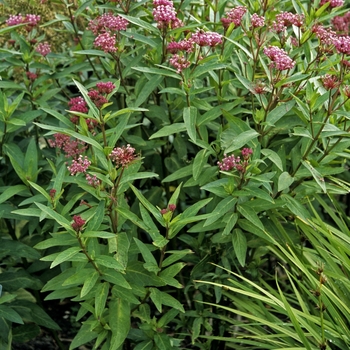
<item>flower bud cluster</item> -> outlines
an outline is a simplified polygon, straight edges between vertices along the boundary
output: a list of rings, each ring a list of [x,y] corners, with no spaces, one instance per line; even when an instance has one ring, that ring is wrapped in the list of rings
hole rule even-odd
[[[276,15],[276,21],[273,22],[273,29],[278,33],[285,31],[288,27],[294,25],[294,26],[301,27],[304,23],[304,15],[294,14],[290,12],[282,12]]]
[[[83,141],[71,139],[69,135],[61,134],[62,133],[57,133],[53,135],[55,139],[51,139],[47,141],[51,147],[55,147],[60,149],[64,152],[66,157],[71,157],[75,158],[83,153],[87,148],[86,144]]]
[[[283,49],[279,48],[276,46],[270,46],[264,48],[264,54],[268,56],[272,62],[271,66],[276,68],[276,69],[281,71],[293,68],[296,62],[292,60]]]
[[[232,23],[237,27],[241,25],[241,22],[243,17],[247,10],[248,9],[244,6],[238,6],[228,11],[225,15],[225,17],[221,18],[221,21],[224,28],[227,29],[230,25]]]
[[[89,22],[88,29],[90,30],[97,36],[94,41],[94,46],[100,48],[105,52],[109,52],[112,53],[117,51],[116,43],[117,43],[116,33],[122,30],[126,30],[129,23],[128,21],[120,16],[115,16],[110,13],[106,13]]]
[[[233,169],[235,169],[241,173],[244,174],[249,163],[249,160],[252,154],[253,154],[253,150],[249,148],[243,148],[241,152],[242,159],[240,156],[235,157],[234,155],[227,156],[225,153],[223,160],[222,158],[222,161],[217,163],[221,171],[229,171]]]
[[[329,5],[331,8],[338,7],[342,6],[344,4],[344,0],[321,0],[320,5],[321,6],[327,3],[330,3],[330,5]]]
[[[177,18],[177,13],[173,5],[173,1],[167,0],[154,0],[153,2],[153,6],[154,8],[152,13],[155,21],[159,23],[157,25],[159,29],[161,29],[168,28],[169,26],[173,29],[178,28],[183,26],[183,24],[181,20]]]
[[[68,165],[67,168],[70,172],[70,175],[74,176],[75,175],[79,173],[86,173],[87,170],[91,163],[88,159],[86,155],[84,158],[81,154],[77,159],[73,159],[72,163],[69,167]]]
[[[118,147],[113,149],[109,156],[112,161],[116,164],[116,167],[127,167],[136,157],[135,153],[135,149],[128,144],[127,145],[127,146]]]
[[[46,42],[44,43],[40,43],[36,46],[35,51],[39,53],[44,57],[46,57],[51,51],[51,46]]]
[[[79,232],[83,229],[82,228],[86,222],[86,221],[82,219],[80,215],[74,215],[73,218],[72,228],[77,232]]]
[[[37,26],[40,21],[41,17],[40,15],[28,14],[24,16],[23,17],[20,13],[19,15],[10,15],[8,19],[7,18],[6,23],[8,26],[12,26],[20,24],[27,24],[26,29],[28,31],[32,30],[35,26]]]

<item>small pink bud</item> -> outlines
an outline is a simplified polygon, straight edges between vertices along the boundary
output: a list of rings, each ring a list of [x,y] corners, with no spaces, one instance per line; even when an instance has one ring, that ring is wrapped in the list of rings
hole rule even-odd
[[[176,205],[174,204],[169,204],[168,209],[172,212],[174,212],[176,208]]]

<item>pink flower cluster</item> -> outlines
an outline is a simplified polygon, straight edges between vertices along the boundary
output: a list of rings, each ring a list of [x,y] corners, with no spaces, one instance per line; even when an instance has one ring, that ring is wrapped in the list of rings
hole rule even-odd
[[[189,67],[191,63],[188,58],[188,54],[193,53],[195,44],[201,47],[214,47],[222,43],[222,35],[215,32],[206,32],[202,30],[198,30],[190,36],[190,38],[177,42],[170,42],[167,47],[168,52],[172,53],[173,55],[169,60],[170,64],[176,68],[178,73],[182,72],[182,70]]]
[[[77,156],[82,154],[87,148],[86,144],[83,141],[71,139],[69,135],[61,134],[62,133],[57,133],[53,135],[55,139],[51,139],[47,141],[51,147],[55,147],[60,149],[64,152],[66,157],[71,157],[76,158]]]
[[[333,43],[338,53],[349,55],[350,53],[350,36],[338,36],[333,38]]]
[[[118,147],[113,149],[109,156],[112,161],[116,164],[116,167],[127,167],[129,163],[136,159],[135,150],[135,149],[128,144],[127,145],[127,146]]]
[[[234,155],[228,156],[225,154],[223,159],[222,160],[222,161],[217,163],[221,171],[229,171],[233,169],[235,169],[241,173],[245,173],[248,165],[248,162],[253,152],[253,150],[249,148],[243,148],[241,152],[243,158],[242,160],[240,156],[235,157]]]
[[[114,16],[113,14],[109,13],[104,13],[103,15],[99,16],[93,20],[90,21],[88,25],[88,29],[89,29],[96,35],[106,32],[113,32],[117,31],[126,30],[129,23],[127,20],[119,16]]]
[[[284,50],[275,46],[264,47],[264,52],[270,59],[272,61],[271,66],[276,68],[276,69],[281,71],[283,70],[290,69],[294,67],[295,63],[287,54]]]
[[[170,210],[170,212],[174,212],[176,209],[176,205],[174,204],[170,204],[169,203],[168,208],[162,209],[160,211],[161,214],[163,215],[169,212]]]
[[[27,30],[29,31],[38,24],[41,18],[40,15],[28,14],[26,16],[22,16],[21,14],[17,15],[10,15],[8,19],[7,18],[6,23],[8,26],[12,26],[20,24],[27,24]]]
[[[97,90],[93,89],[88,92],[88,95],[90,98],[98,108],[101,108],[104,104],[108,102],[108,99],[104,96],[112,92],[115,87],[115,85],[111,82],[100,82],[96,84]]]
[[[323,27],[322,25],[317,24],[312,27],[312,32],[316,34],[316,35],[320,41],[321,44],[326,45],[331,45],[333,42],[333,40],[336,36],[336,32],[328,28]]]
[[[337,88],[340,84],[340,83],[335,75],[326,74],[322,79],[323,86],[324,86],[326,90],[330,90],[334,88]]]
[[[82,228],[86,222],[86,221],[82,219],[80,215],[74,215],[73,218],[72,228],[77,232],[81,231],[82,229]]]
[[[327,3],[330,3],[330,5],[329,5],[331,8],[338,7],[342,6],[344,4],[344,0],[321,0],[320,5],[321,6]]]
[[[86,171],[91,164],[86,155],[84,158],[81,154],[77,159],[73,159],[72,163],[69,167],[68,165],[67,168],[72,176],[73,176],[79,173],[86,173]]]
[[[294,25],[298,27],[302,26],[304,22],[304,15],[294,14],[290,12],[280,12],[282,13],[276,15],[276,21],[273,22],[273,26],[274,30],[278,33],[282,32],[287,29],[288,26]]]
[[[154,8],[152,13],[155,21],[158,22],[158,28],[161,29],[169,27],[174,28],[180,27],[183,25],[181,21],[176,17],[177,15],[176,11],[173,5],[173,1],[167,0],[154,0],[153,3]]]
[[[36,80],[38,76],[37,74],[33,72],[27,71],[26,74],[28,79],[32,81]]]
[[[86,179],[89,185],[93,186],[95,188],[99,186],[100,184],[100,180],[97,179],[96,175],[90,176],[92,175],[86,174]]]
[[[169,60],[170,64],[175,68],[176,68],[177,72],[180,73],[191,65],[191,62],[185,56],[177,54],[174,54]]]
[[[244,6],[237,6],[225,14],[225,17],[221,18],[221,21],[224,28],[227,29],[230,25],[232,22],[237,27],[241,25],[241,22],[243,17],[247,10],[248,9]]]
[[[253,28],[263,27],[265,24],[265,18],[262,16],[260,16],[255,13],[251,16],[251,23]]]
[[[35,51],[39,53],[44,57],[46,57],[51,51],[51,46],[46,42],[44,43],[39,43],[35,49]]]
[[[112,53],[117,51],[116,44],[116,36],[107,32],[100,34],[95,38],[94,42],[94,46],[98,48],[101,48],[104,52],[108,53]]]
[[[72,111],[76,111],[82,113],[87,113],[88,111],[87,105],[85,101],[81,96],[73,98],[68,102],[68,106],[71,108],[68,110]]]
[[[336,16],[332,19],[332,23],[336,31],[340,32],[343,34],[347,35],[349,34],[350,20],[350,12],[346,12],[344,16]]]
[[[106,13],[89,22],[88,29],[92,31],[97,36],[94,41],[94,46],[100,48],[105,52],[117,52],[116,43],[117,41],[116,36],[116,32],[123,30],[126,30],[129,22],[125,19],[120,16],[115,16],[110,13]]]
[[[202,30],[198,30],[198,31],[192,34],[191,37],[192,41],[198,45],[202,47],[206,46],[213,47],[218,46],[216,45],[222,44],[222,35],[215,32],[205,32]]]

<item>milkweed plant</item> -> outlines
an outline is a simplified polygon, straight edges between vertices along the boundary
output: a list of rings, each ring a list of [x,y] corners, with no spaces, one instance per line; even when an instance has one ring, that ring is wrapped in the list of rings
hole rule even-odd
[[[91,349],[113,350],[122,349],[345,349],[350,347],[350,221],[349,217],[350,75],[350,26],[349,5],[342,0],[296,0],[202,1],[30,0],[19,12],[10,0],[0,3],[1,16],[0,83],[0,199],[1,255],[0,349],[11,349],[12,344],[29,341],[46,329],[61,349],[76,349],[83,345]],[[47,305],[65,300],[72,308],[74,338],[67,344],[60,336],[60,327]]]

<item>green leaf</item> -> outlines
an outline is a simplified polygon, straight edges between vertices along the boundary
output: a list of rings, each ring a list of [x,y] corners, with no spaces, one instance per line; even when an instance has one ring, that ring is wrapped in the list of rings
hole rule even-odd
[[[196,126],[197,112],[197,108],[190,106],[192,107],[188,107],[184,108],[183,113],[183,118],[186,128],[189,138],[195,142],[197,137]]]
[[[112,337],[110,346],[108,350],[117,350],[124,342],[129,332],[131,326],[130,307],[128,302],[120,298],[116,298],[109,303],[109,325],[112,331]]]
[[[128,254],[130,246],[130,242],[128,237],[126,233],[122,232],[120,232],[116,237],[116,255],[115,257],[118,262],[122,265],[124,269],[126,269],[128,261]]]
[[[93,331],[90,326],[89,323],[83,323],[78,332],[72,341],[69,347],[69,350],[71,350],[79,347],[84,344],[86,344],[93,340],[93,339],[97,338],[98,334],[98,333]]]
[[[287,113],[292,109],[295,104],[295,100],[293,99],[276,107],[271,111],[267,114],[266,121],[268,125],[275,125],[275,123],[279,120]]]
[[[35,202],[35,203],[42,212],[46,214],[53,219],[67,230],[72,232],[74,231],[72,227],[70,222],[64,217],[52,209],[40,203]]]
[[[246,256],[247,248],[247,240],[245,235],[242,231],[241,229],[234,229],[232,235],[232,244],[237,258],[239,263],[243,268],[245,265]]]
[[[163,218],[162,215],[159,210],[152,205],[141,193],[137,188],[130,184],[130,187],[136,196],[142,204],[153,216],[163,227],[165,227],[165,223]]]
[[[124,277],[120,272],[116,271],[114,269],[112,270],[103,271],[103,275],[102,278],[108,282],[113,283],[111,284],[115,285],[119,287],[122,287],[128,290],[132,288],[131,287]]]
[[[208,158],[210,155],[210,154],[206,149],[202,149],[197,153],[195,158],[193,162],[193,166],[192,168],[193,172],[193,176],[194,180],[198,180],[198,179],[203,172],[204,168],[204,167],[207,163]]]
[[[70,261],[71,259],[72,258],[80,252],[81,248],[79,247],[71,247],[58,254],[51,264],[50,268],[52,268],[66,261]]]
[[[134,239],[145,262],[145,264],[143,265],[145,269],[156,274],[160,271],[160,268],[159,268],[156,260],[146,245],[142,242],[136,238],[134,236]]]
[[[94,269],[93,273],[88,276],[85,281],[81,290],[80,297],[81,298],[88,294],[95,285],[99,278],[99,273],[95,270]]]
[[[281,159],[278,154],[274,151],[270,149],[263,149],[262,148],[261,153],[274,163],[282,172],[283,170],[283,164]]]
[[[287,172],[283,172],[279,177],[278,182],[278,190],[279,192],[284,190],[288,188],[293,183],[295,179]]]
[[[88,221],[84,234],[86,237],[88,232],[85,231],[95,231],[99,229],[105,216],[105,200],[101,200],[98,204],[94,209],[94,214],[91,220]],[[111,238],[109,237],[100,237],[103,238]]]
[[[229,196],[224,199],[220,201],[212,212],[207,220],[205,221],[204,226],[207,226],[215,222],[220,218],[224,216],[227,212],[231,210],[233,211],[235,205],[238,199],[231,196]]]
[[[306,167],[305,168],[309,170],[309,171],[312,175],[317,183],[321,188],[324,193],[328,192],[327,191],[325,181],[323,176],[312,166],[310,162],[306,160],[302,160],[302,164]]]
[[[145,73],[156,74],[170,77],[174,78],[178,80],[181,80],[181,77],[177,74],[175,70],[171,69],[166,69],[143,67],[132,67],[132,69]]]
[[[2,203],[6,201],[13,196],[25,193],[27,195],[31,194],[28,191],[28,187],[24,185],[15,185],[7,188],[4,191],[0,196],[0,203]]]
[[[96,289],[95,296],[95,313],[96,317],[100,318],[102,315],[105,308],[107,299],[109,294],[109,286],[110,286],[108,282],[103,282],[98,285]]]
[[[14,322],[20,324],[24,324],[24,323],[21,317],[16,311],[9,307],[5,305],[0,305],[0,312],[1,316],[11,322]]]
[[[222,233],[223,236],[225,236],[229,235],[232,231],[232,230],[236,224],[238,219],[238,214],[236,213],[232,213],[229,218],[224,229]]]
[[[190,254],[194,254],[192,253],[194,252],[189,249],[183,249],[185,250],[173,251],[167,251],[166,253],[171,255],[164,260],[162,266],[163,268],[170,265],[186,256],[186,255]]]
[[[241,148],[247,144],[249,142],[257,138],[260,135],[255,130],[251,129],[241,133],[236,137],[228,141],[227,138],[230,137],[229,135],[224,132],[222,135],[222,141],[220,142],[228,144],[227,145],[225,151],[225,153],[229,153]]]
[[[307,221],[310,217],[310,215],[307,209],[298,201],[294,198],[287,194],[282,194],[281,197],[286,205],[290,211],[292,215],[298,216],[305,221]]]
[[[188,176],[192,175],[192,170],[193,166],[192,164],[184,167],[182,167],[166,177],[161,181],[163,182],[171,182]]]
[[[174,134],[186,131],[186,127],[185,123],[173,123],[173,124],[165,126],[153,134],[149,137],[150,140],[155,138],[164,137]]]
[[[146,101],[147,99],[161,82],[162,82],[163,78],[164,80],[163,76],[153,76],[143,87],[134,104],[134,107],[139,107],[142,103]]]
[[[184,313],[185,311],[182,304],[176,299],[167,293],[159,291],[157,288],[150,288],[150,297],[157,309],[161,314],[162,310],[162,305],[164,305],[169,306],[178,310]]]
[[[260,229],[264,231],[264,226],[258,216],[253,209],[250,208],[249,203],[244,203],[246,204],[239,204],[237,207],[238,212],[246,219],[252,223],[254,225]]]
[[[93,260],[99,265],[101,265],[110,268],[122,271],[124,270],[123,266],[114,258],[110,256],[104,255],[98,255],[100,256],[95,256],[97,257]]]

